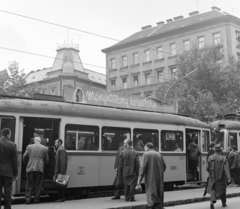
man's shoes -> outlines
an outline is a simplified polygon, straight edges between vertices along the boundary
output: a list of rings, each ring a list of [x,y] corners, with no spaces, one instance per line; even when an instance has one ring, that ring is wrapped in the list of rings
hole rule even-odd
[[[34,204],[39,204],[39,200],[34,200]]]
[[[65,199],[59,199],[54,202],[65,202]]]
[[[25,204],[30,204],[30,202],[31,201],[27,200],[26,199]]]
[[[115,196],[115,197],[110,198],[113,200],[121,199],[120,198],[119,196]]]
[[[133,198],[132,198],[131,199],[130,197],[129,202],[133,202],[137,200]]]
[[[227,207],[226,203],[221,205],[223,206],[221,207]]]

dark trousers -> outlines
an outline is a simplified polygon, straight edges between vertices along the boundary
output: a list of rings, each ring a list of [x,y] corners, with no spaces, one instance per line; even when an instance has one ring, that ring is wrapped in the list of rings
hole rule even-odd
[[[128,185],[124,184],[124,190],[125,200],[127,201],[131,199],[134,199],[135,193],[135,188],[136,184]]]
[[[57,187],[58,197],[59,200],[65,200],[65,189],[60,187]]]
[[[222,205],[225,205],[226,203],[226,194],[224,194],[220,196],[221,202],[222,200]]]
[[[231,176],[234,180],[234,183],[240,185],[239,173],[237,172],[239,172],[238,169],[239,168],[233,168],[235,169],[231,169],[230,173],[231,171]]]
[[[31,197],[34,189],[34,202],[39,202],[42,189],[44,177],[42,172],[30,172],[28,173],[27,174],[27,183],[26,187],[25,196],[26,201],[31,201]]]
[[[194,181],[196,179],[197,181],[197,174],[198,160],[195,160],[189,159],[189,168],[191,171],[191,172],[193,175]]]
[[[0,209],[1,207],[1,202],[2,192],[2,188],[4,188],[4,209],[11,209],[11,198],[12,186],[13,178],[11,177],[0,176]]]
[[[120,197],[121,195],[121,191],[122,193],[123,187],[120,185],[116,185],[118,186],[115,186],[114,196],[116,197]]]

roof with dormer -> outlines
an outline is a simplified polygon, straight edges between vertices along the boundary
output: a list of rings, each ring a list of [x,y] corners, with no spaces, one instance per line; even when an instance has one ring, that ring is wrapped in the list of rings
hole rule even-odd
[[[52,71],[52,68],[45,68],[41,70],[32,71],[28,74],[27,74],[25,78],[26,80],[26,84],[28,84],[43,81],[45,79],[47,79],[47,73],[48,73]],[[100,73],[87,69],[84,68],[84,72],[88,74],[88,79],[96,83],[97,83],[101,84],[106,85],[106,75]]]
[[[186,29],[192,26],[197,26],[200,24],[208,22],[212,20],[220,19],[229,16],[234,17],[234,16],[227,14],[229,13],[222,12],[218,9],[212,9],[214,10],[204,13],[200,14],[196,14],[192,16],[185,18],[181,19],[181,18],[165,24],[160,24],[154,27],[145,27],[148,29],[144,29],[141,31],[137,32],[123,40],[112,46],[104,49],[103,48],[102,52],[109,52],[123,48],[131,46],[129,43],[133,44],[135,43],[136,44],[141,43],[145,41],[149,41],[149,39],[158,38],[162,35],[169,35],[170,32],[177,32],[175,31]]]

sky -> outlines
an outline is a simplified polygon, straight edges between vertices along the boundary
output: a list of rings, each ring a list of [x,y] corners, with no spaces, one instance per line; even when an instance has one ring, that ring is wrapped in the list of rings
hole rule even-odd
[[[165,21],[171,18],[182,15],[187,18],[189,13],[195,11],[202,13],[210,11],[212,6],[217,6],[222,10],[240,18],[240,5],[239,0],[0,0],[0,71],[8,68],[9,62],[16,61],[19,63],[19,68],[24,70],[26,74],[33,70],[35,70],[52,67],[56,53],[57,46],[66,43],[72,43],[79,44],[80,55],[84,68],[106,74],[106,56],[101,50],[113,45],[131,35],[141,30],[141,27],[148,25],[156,26],[156,22]],[[48,24],[44,22],[55,23],[53,24]],[[25,18],[21,16],[30,17]],[[38,19],[39,21],[33,20]]]

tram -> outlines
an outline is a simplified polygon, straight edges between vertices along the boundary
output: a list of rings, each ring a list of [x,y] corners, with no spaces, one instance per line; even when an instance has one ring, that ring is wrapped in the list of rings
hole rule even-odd
[[[236,146],[238,151],[240,150],[240,115],[238,114],[228,114],[224,116],[222,120],[215,121],[210,124],[211,129],[216,130],[216,134],[211,136],[214,138],[211,140],[215,141],[221,145],[224,151],[226,151],[229,146],[230,148],[233,144],[234,145]]]
[[[6,128],[10,128],[12,132],[11,140],[17,144],[18,158],[18,168],[19,178],[13,185],[15,195],[23,194],[25,190],[26,180],[26,165],[23,164],[22,158],[28,144],[33,136],[34,130],[41,132],[41,137],[45,138],[48,142],[48,146],[50,162],[45,168],[45,172],[44,191],[50,191],[54,190],[52,179],[54,171],[55,156],[54,151],[54,141],[58,138],[62,139],[68,155],[68,167],[67,174],[70,175],[70,181],[68,185],[68,191],[75,192],[80,195],[89,191],[89,188],[98,187],[103,187],[112,185],[116,172],[114,168],[115,157],[119,146],[122,146],[123,140],[129,138],[133,140],[133,148],[137,150],[142,161],[143,148],[139,148],[139,144],[145,144],[148,142],[153,142],[155,149],[162,153],[167,167],[164,177],[165,186],[170,190],[176,185],[180,185],[193,180],[188,168],[187,146],[192,135],[195,134],[202,154],[199,158],[199,164],[198,181],[203,182],[207,181],[206,160],[210,138],[210,125],[192,118],[173,114],[117,108],[75,103],[21,99],[17,98],[11,99],[0,99],[0,129]],[[239,138],[239,131],[235,133]]]

